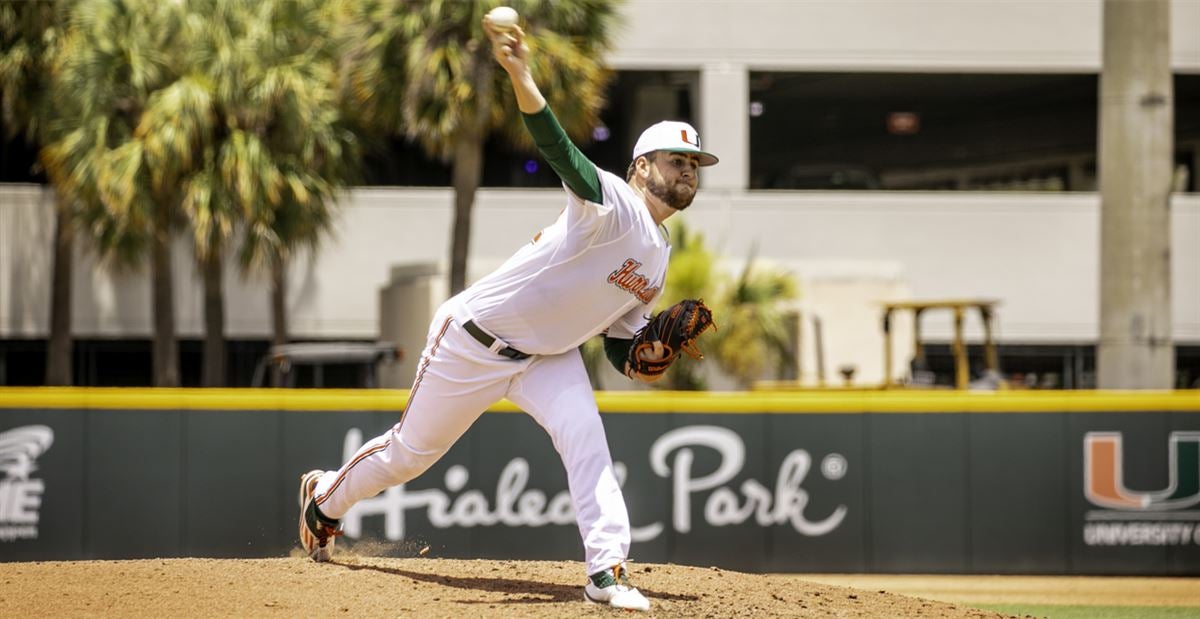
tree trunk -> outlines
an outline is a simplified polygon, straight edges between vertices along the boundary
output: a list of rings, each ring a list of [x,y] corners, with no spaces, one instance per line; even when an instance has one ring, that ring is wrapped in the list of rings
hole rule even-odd
[[[288,341],[287,317],[286,310],[287,282],[287,260],[284,255],[278,254],[271,259],[271,311],[273,334],[272,344],[276,346],[285,345]],[[276,387],[282,386],[282,376],[277,367],[272,369],[272,385]]]
[[[226,380],[226,349],[224,331],[225,324],[223,282],[223,253],[219,241],[213,241],[202,263],[204,287],[204,310],[205,332],[203,380],[202,384],[206,387],[224,387]]]
[[[155,216],[154,229],[151,242],[152,262],[152,287],[154,331],[152,360],[155,387],[176,387],[180,385],[178,344],[176,340],[173,295],[173,280],[171,250],[171,238],[169,220],[170,215],[166,208],[160,206]]]
[[[453,182],[455,194],[455,212],[452,237],[450,295],[456,294],[465,288],[467,262],[471,233],[473,204],[481,179],[483,155],[483,139],[477,134],[460,137],[455,146],[453,168]]]
[[[456,294],[465,288],[471,231],[473,206],[476,193],[481,181],[483,160],[483,144],[486,131],[488,112],[492,97],[493,65],[489,50],[476,54],[474,73],[477,88],[475,100],[476,110],[473,126],[465,127],[454,144],[452,178],[455,194],[455,214],[452,234],[450,295]]]
[[[74,230],[69,211],[61,196],[56,196],[56,216],[49,333],[45,383],[51,386],[68,386],[73,384],[73,366],[72,311],[71,301],[72,293]]]

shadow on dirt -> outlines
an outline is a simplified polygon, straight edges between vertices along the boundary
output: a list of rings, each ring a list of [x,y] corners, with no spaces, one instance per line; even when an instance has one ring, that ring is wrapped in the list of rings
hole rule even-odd
[[[583,597],[582,586],[571,586],[520,579],[497,577],[460,577],[426,573],[381,566],[335,562],[330,563],[353,571],[368,570],[396,576],[406,577],[419,582],[425,582],[462,589],[502,593],[517,597],[507,599],[500,603],[555,603],[580,601]],[[698,601],[697,596],[662,593],[639,587],[643,594],[653,599],[679,601]],[[497,603],[496,601],[470,603]]]

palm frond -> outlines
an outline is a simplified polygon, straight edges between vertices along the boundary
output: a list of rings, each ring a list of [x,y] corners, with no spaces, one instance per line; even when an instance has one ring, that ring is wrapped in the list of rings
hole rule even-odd
[[[183,220],[190,224],[198,254],[219,246],[239,229],[253,231],[244,237],[276,253],[291,243],[309,243],[332,223],[334,189],[351,177],[358,147],[339,107],[332,10],[324,0],[193,0],[183,3],[155,3],[130,0],[82,0],[72,3],[51,71],[54,95],[61,108],[46,125],[51,138],[39,157],[53,181],[75,199],[85,202],[86,219],[102,254],[135,250],[145,244],[121,240],[146,234],[155,209],[170,209],[168,220]],[[308,216],[312,222],[268,232],[270,226]],[[304,207],[280,218],[273,212],[295,202]],[[288,236],[301,229],[299,239]]]
[[[463,135],[498,133],[519,147],[530,149],[533,145],[512,102],[507,76],[495,68],[481,23],[482,16],[497,3],[483,0],[457,0],[442,2],[368,0],[342,3],[338,14],[344,39],[345,95],[353,102],[355,122],[401,136],[421,146],[432,157],[448,161],[456,143]],[[586,140],[599,121],[599,113],[606,103],[604,93],[613,73],[601,61],[608,49],[619,2],[608,0],[582,0],[567,2],[528,0],[509,3],[522,15],[530,46],[534,48],[534,75],[564,127],[575,140]]]

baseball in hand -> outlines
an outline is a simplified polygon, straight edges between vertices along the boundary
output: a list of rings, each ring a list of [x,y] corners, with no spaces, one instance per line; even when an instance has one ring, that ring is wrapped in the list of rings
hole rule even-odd
[[[501,6],[492,9],[487,15],[491,24],[495,30],[503,32],[510,30],[518,25],[518,13],[512,8],[505,6]]]

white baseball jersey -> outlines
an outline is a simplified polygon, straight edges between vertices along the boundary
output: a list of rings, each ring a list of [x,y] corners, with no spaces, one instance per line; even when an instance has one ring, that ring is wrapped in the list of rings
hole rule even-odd
[[[599,573],[625,561],[631,542],[629,519],[592,389],[578,346],[606,329],[614,337],[631,338],[647,321],[651,308],[661,293],[669,257],[669,244],[640,197],[619,177],[598,169],[603,205],[584,200],[569,191],[567,205],[556,221],[495,271],[440,306],[431,325],[405,411],[394,428],[367,442],[339,469],[321,474],[312,493],[316,504],[327,518],[342,518],[359,502],[391,486],[413,480],[441,457],[491,404],[505,398],[520,406],[546,430],[563,463],[584,549],[587,574]],[[469,320],[512,347],[534,356],[518,359],[502,356],[467,331]]]
[[[496,270],[471,286],[461,298],[467,315],[458,317],[464,321],[472,319],[512,347],[530,354],[558,354],[576,347],[605,330],[613,337],[630,338],[645,324],[664,283],[670,248],[664,233],[654,221],[641,198],[621,178],[597,168],[604,204],[589,203],[568,190],[568,204],[557,220]]]

